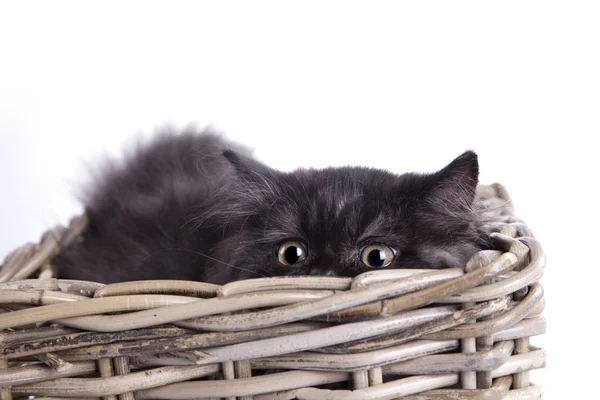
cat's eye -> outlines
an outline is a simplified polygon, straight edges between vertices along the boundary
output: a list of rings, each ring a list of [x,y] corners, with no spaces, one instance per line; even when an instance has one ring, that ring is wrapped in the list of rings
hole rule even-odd
[[[280,245],[277,254],[279,262],[284,265],[294,265],[299,263],[306,259],[306,253],[305,246],[301,243],[297,241],[287,241]]]
[[[367,266],[371,268],[381,268],[389,266],[392,262],[397,254],[396,250],[386,245],[382,244],[372,244],[362,248],[360,254],[361,261]]]

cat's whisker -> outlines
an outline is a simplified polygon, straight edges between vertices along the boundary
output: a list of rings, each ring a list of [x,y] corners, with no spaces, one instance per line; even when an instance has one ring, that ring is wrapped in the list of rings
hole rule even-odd
[[[267,275],[262,274],[253,270],[248,269],[230,264],[210,256],[204,253],[192,250],[180,248],[176,248],[173,250],[183,251],[202,256],[214,261],[218,262],[234,269],[247,272],[263,277],[267,277]]]

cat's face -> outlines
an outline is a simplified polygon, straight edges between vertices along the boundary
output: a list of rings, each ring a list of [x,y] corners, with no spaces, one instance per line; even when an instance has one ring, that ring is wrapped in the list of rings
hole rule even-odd
[[[477,248],[476,243],[479,234],[472,210],[478,171],[476,154],[469,152],[465,153],[443,169],[433,174],[411,174],[397,175],[381,170],[356,167],[332,168],[321,170],[299,170],[289,173],[275,171],[255,161],[228,151],[226,155],[236,169],[241,183],[237,188],[236,201],[225,205],[213,216],[225,227],[224,237],[211,256],[222,262],[214,264],[214,268],[223,273],[223,279],[243,279],[262,276],[291,275],[316,275],[355,276],[363,272],[384,268],[439,268],[461,266]],[[225,264],[236,266],[234,271]]]

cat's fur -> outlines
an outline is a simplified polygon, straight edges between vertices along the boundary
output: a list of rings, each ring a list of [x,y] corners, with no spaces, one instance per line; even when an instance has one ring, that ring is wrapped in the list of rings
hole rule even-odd
[[[301,169],[288,173],[277,171],[251,158],[246,150],[215,135],[188,131],[180,134],[162,133],[149,144],[139,146],[123,163],[110,166],[93,182],[84,199],[85,208],[90,220],[89,227],[79,240],[65,248],[55,260],[60,277],[109,283],[121,281],[149,279],[186,279],[222,284],[233,280],[280,275],[329,275],[354,276],[370,269],[360,261],[359,250],[370,243],[383,243],[400,251],[389,268],[440,268],[464,265],[469,256],[485,245],[485,236],[473,204],[478,177],[477,155],[469,150],[437,173],[397,175],[386,171],[361,167],[328,168],[323,170]],[[299,266],[285,266],[277,261],[277,247],[288,239],[301,240],[307,245],[307,259]]]

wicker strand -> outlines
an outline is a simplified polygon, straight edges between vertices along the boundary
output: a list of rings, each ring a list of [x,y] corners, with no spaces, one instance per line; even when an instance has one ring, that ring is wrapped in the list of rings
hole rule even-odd
[[[112,360],[107,358],[103,359],[99,359],[97,362],[99,372],[101,377],[105,378],[114,376],[114,370]],[[103,396],[103,400],[117,400],[117,396],[113,394]]]
[[[11,388],[8,384],[7,386],[0,386],[0,400],[12,400],[12,395]],[[4,372],[3,371],[8,369],[8,361],[5,359],[0,359],[0,372]]]
[[[234,362],[234,367],[235,375],[236,379],[243,379],[252,377],[252,368],[250,362],[247,360],[238,361]],[[243,396],[238,396],[238,400],[253,400],[253,395],[245,395]]]
[[[516,389],[520,389],[529,386],[529,371],[524,371],[513,375],[513,387]],[[519,339],[515,340],[515,354],[523,354],[529,352],[529,337]]]
[[[113,358],[115,375],[126,375],[130,373],[130,366],[128,357],[117,357]],[[118,400],[135,400],[133,392],[129,391],[118,395]]]
[[[48,352],[47,353],[37,354],[34,357],[41,361],[45,364],[55,369],[60,372],[64,372],[68,370],[74,366],[70,363],[62,359],[54,353]]]
[[[356,390],[365,388],[369,386],[368,377],[368,372],[365,370],[357,370],[359,371],[352,372],[352,374],[353,388]]]
[[[369,386],[373,386],[378,385],[383,383],[382,368],[380,367],[376,367],[378,368],[369,369],[368,373],[369,377]]]
[[[229,361],[221,363],[221,368],[224,380],[231,380],[235,379],[235,373],[233,363],[234,362]],[[225,400],[236,400],[236,396],[230,396],[225,398]]]

